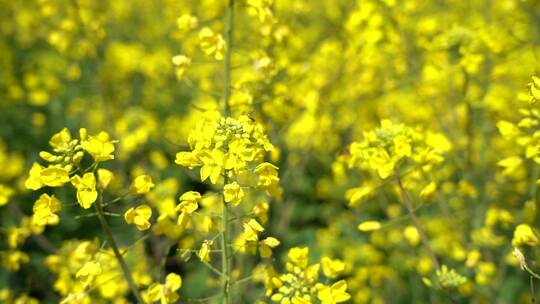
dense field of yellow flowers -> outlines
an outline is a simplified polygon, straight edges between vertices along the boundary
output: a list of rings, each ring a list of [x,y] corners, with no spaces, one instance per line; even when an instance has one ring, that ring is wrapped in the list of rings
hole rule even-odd
[[[419,303],[533,303],[540,298],[540,0],[163,0],[0,0],[0,304],[61,303],[65,304],[186,303],[256,304]]]

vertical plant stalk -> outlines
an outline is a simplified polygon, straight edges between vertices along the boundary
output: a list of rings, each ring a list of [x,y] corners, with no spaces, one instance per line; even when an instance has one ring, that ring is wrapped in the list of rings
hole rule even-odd
[[[222,275],[221,279],[222,289],[222,304],[232,304],[232,299],[230,287],[230,280],[231,264],[232,258],[229,245],[230,241],[229,216],[228,207],[223,194],[222,207],[221,243],[222,261]],[[231,112],[229,103],[231,90],[231,61],[233,44],[233,40],[232,36],[233,32],[234,6],[234,0],[228,0],[226,16],[224,37],[226,44],[226,51],[224,63],[224,76],[223,95],[224,101],[223,110],[226,117],[230,116]],[[224,179],[224,185],[228,183],[228,172],[225,170]]]
[[[394,171],[394,176],[399,189],[402,200],[414,225],[418,231],[424,248],[428,255],[431,260],[433,267],[437,270],[441,267],[427,237],[427,235],[422,225],[416,215],[414,209],[410,200],[402,184],[401,178],[400,178],[398,173]]]
[[[530,285],[531,299],[531,303],[536,303],[535,289],[534,286],[534,278],[531,274],[530,279]]]
[[[228,206],[225,200],[223,194],[222,206],[221,233],[221,237],[222,269],[221,273],[222,273],[221,279],[222,287],[222,303],[227,304],[232,303],[232,299],[230,291],[230,269],[231,271],[230,263],[231,259],[229,241],[229,217]],[[227,173],[226,171],[224,180],[227,184]]]
[[[102,194],[100,197],[94,204],[96,211],[98,217],[108,243],[109,243],[114,253],[115,257],[119,264],[122,270],[124,276],[132,292],[135,297],[138,304],[144,304],[141,297],[140,297],[138,289],[134,281],[130,271],[127,265],[120,252],[112,234],[111,229],[105,217],[102,204],[103,204]]]
[[[224,90],[223,94],[224,100],[224,116],[230,116],[230,107],[229,103],[231,88],[231,62],[233,43],[232,35],[233,33],[234,4],[234,0],[228,0],[227,11],[226,16],[224,38],[226,42],[226,51],[224,63]]]

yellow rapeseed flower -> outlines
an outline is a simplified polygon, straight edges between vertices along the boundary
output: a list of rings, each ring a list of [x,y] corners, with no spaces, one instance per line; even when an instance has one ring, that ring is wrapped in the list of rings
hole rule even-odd
[[[146,205],[138,205],[140,206],[129,208],[124,214],[124,218],[127,224],[132,224],[136,225],[137,229],[140,231],[144,231],[150,228],[151,224],[150,219],[152,215],[152,210],[150,206]]]
[[[88,210],[96,200],[98,196],[98,192],[96,190],[96,181],[95,177],[93,173],[89,172],[84,174],[82,178],[78,175],[72,176],[71,181],[72,185],[77,189],[77,200],[81,207]]]
[[[148,192],[155,186],[150,175],[141,175],[137,177],[136,177],[132,183],[130,187],[130,192],[134,193],[135,194],[144,194]]]

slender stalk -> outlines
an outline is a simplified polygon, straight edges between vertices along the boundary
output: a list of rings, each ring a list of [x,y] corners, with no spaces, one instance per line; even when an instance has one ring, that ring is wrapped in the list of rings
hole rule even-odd
[[[535,289],[534,286],[534,279],[532,275],[530,277],[530,285],[531,299],[531,303],[536,303]]]
[[[222,284],[222,304],[228,304],[232,303],[232,297],[230,291],[230,275],[231,267],[230,263],[232,259],[229,244],[230,240],[229,239],[229,212],[228,207],[223,195],[222,208],[221,230],[222,270],[221,282]],[[229,102],[231,90],[231,60],[233,45],[233,41],[232,37],[233,31],[234,5],[234,0],[229,0],[227,6],[227,10],[226,14],[224,38],[226,42],[226,50],[224,66],[224,90],[223,95],[224,101],[223,110],[226,117],[230,116],[231,114]],[[224,177],[224,184],[227,184],[228,180],[228,172],[225,172]]]
[[[222,208],[221,233],[221,237],[222,269],[221,273],[222,291],[222,303],[227,304],[232,303],[230,291],[230,262],[231,258],[229,244],[229,222],[228,218],[229,214],[228,210],[228,206],[223,196],[222,204]],[[227,182],[228,178],[226,172],[225,177],[225,185]]]
[[[413,223],[418,231],[423,245],[428,255],[431,260],[433,267],[437,270],[441,267],[434,252],[430,244],[425,231],[419,220],[416,216],[414,209],[406,192],[402,184],[401,178],[400,178],[398,173],[394,171],[394,176],[397,184],[404,204]]]
[[[225,30],[224,35],[226,43],[226,50],[224,66],[224,90],[223,94],[224,100],[224,112],[225,116],[230,116],[230,107],[229,102],[231,90],[230,77],[231,79],[231,60],[233,44],[232,34],[233,34],[234,3],[234,0],[228,0],[226,19]]]
[[[112,249],[114,253],[115,257],[119,264],[122,270],[124,276],[132,292],[136,299],[136,303],[143,304],[142,298],[140,297],[138,289],[133,279],[130,271],[126,263],[121,254],[112,234],[111,229],[105,217],[105,214],[102,207],[103,202],[102,195],[100,195],[100,198],[96,201],[94,205],[100,222],[106,238]]]
[[[222,222],[221,233],[221,238],[222,267],[221,275],[222,288],[222,303],[228,304],[231,303],[230,284],[230,259],[231,259],[229,247],[229,234],[228,207],[223,196],[222,206],[223,210],[221,224]],[[225,180],[226,182],[227,178],[226,176]]]

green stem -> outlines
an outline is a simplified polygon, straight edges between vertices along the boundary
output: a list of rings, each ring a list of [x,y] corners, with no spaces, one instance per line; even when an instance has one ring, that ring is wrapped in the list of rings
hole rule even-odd
[[[433,267],[437,270],[441,267],[427,237],[427,235],[422,225],[419,220],[416,216],[415,211],[404,188],[401,179],[396,171],[394,175],[397,184],[404,204],[412,221],[418,232],[423,245],[428,255],[431,260]]]
[[[222,288],[222,304],[228,304],[233,303],[230,291],[230,275],[231,267],[230,263],[232,259],[229,244],[229,215],[228,206],[223,196],[222,204],[223,212],[222,210],[221,228],[222,272],[221,280]],[[234,0],[228,0],[227,10],[226,14],[224,38],[226,42],[226,50],[224,66],[224,90],[223,94],[224,102],[224,115],[227,117],[231,115],[230,107],[229,103],[231,90],[231,60],[233,44],[232,36],[233,32],[234,4]],[[228,184],[228,172],[225,170],[224,179],[224,184]]]
[[[539,275],[531,269],[530,269],[527,264],[523,265],[523,269],[528,272],[530,276],[536,278],[536,279],[540,279],[540,275]]]
[[[222,303],[227,304],[232,303],[231,298],[229,287],[230,287],[230,260],[229,235],[228,206],[223,196],[222,206],[223,210],[222,219],[221,235],[222,245],[221,243],[222,263],[221,279],[222,285]],[[225,180],[225,184],[228,179],[226,175]]]
[[[226,50],[224,66],[224,91],[223,95],[224,99],[224,116],[230,116],[230,107],[229,103],[231,88],[230,80],[231,76],[231,60],[233,44],[232,34],[233,34],[234,3],[234,2],[234,0],[228,0],[225,30],[224,34],[226,43]]]
[[[132,292],[136,299],[136,303],[143,304],[142,298],[140,297],[138,289],[133,279],[130,271],[127,265],[120,252],[112,234],[111,229],[105,217],[105,213],[102,206],[103,202],[102,195],[100,195],[100,199],[97,200],[94,205],[100,222],[106,238],[112,249],[114,253],[115,257],[119,264],[122,270],[124,276]]]
[[[535,289],[534,286],[534,279],[532,275],[530,277],[530,285],[531,299],[531,303],[536,303]]]

